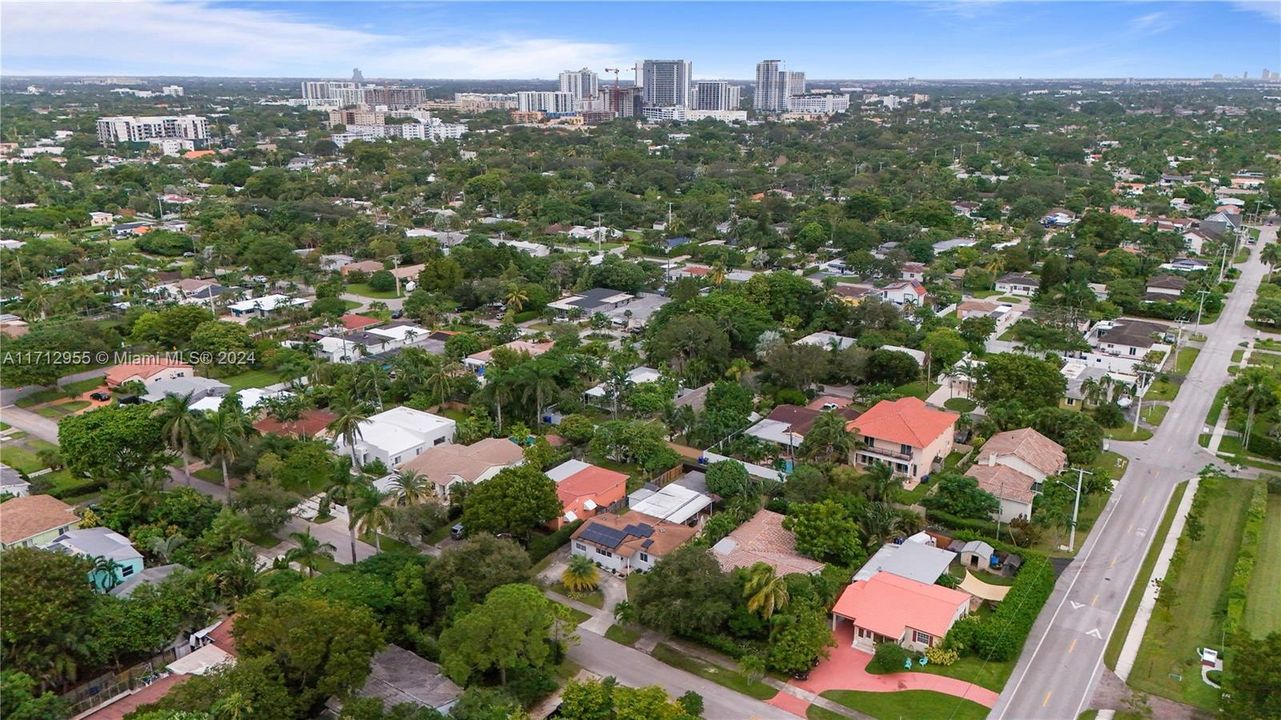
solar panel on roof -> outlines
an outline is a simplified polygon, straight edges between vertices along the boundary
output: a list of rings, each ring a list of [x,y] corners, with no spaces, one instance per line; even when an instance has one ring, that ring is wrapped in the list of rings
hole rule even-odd
[[[599,524],[592,524],[587,527],[580,537],[589,542],[608,547],[616,547],[624,541],[626,534],[615,529]]]

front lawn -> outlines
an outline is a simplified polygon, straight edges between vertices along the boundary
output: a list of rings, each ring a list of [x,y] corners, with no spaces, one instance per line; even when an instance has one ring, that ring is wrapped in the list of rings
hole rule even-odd
[[[1143,421],[1155,427],[1160,425],[1169,410],[1169,406],[1165,405],[1157,405],[1153,404],[1145,407],[1142,413],[1142,417]]]
[[[1144,400],[1157,401],[1173,401],[1179,392],[1179,386],[1167,380],[1159,379],[1152,383],[1147,392],[1144,396]]]
[[[275,373],[265,370],[250,370],[243,373],[221,379],[221,381],[229,385],[234,393],[249,388],[261,388],[282,382],[281,378]]]
[[[1281,587],[1281,495],[1273,494],[1268,497],[1267,509],[1259,539],[1259,547],[1248,593],[1243,622],[1243,627],[1256,637],[1263,637],[1272,632],[1281,630],[1281,597],[1276,590]]]
[[[1145,441],[1151,439],[1153,432],[1141,427],[1135,432],[1131,423],[1127,423],[1124,427],[1105,429],[1105,437],[1109,439],[1121,441]]]
[[[922,690],[908,690],[896,692],[870,692],[843,690],[824,691],[821,696],[879,720],[901,720],[905,718],[946,718],[950,720],[985,720],[991,709],[972,701],[937,692]]]
[[[90,391],[95,390],[104,386],[105,382],[103,377],[96,377],[76,382],[67,384],[62,387],[63,392],[70,396],[78,396]]]
[[[67,393],[56,387],[41,390],[17,400],[15,403],[19,408],[28,408],[38,405],[55,401],[67,397]]]
[[[598,589],[585,592],[573,592],[564,586],[562,582],[558,581],[551,585],[551,590],[563,596],[599,609],[603,608],[604,600],[603,593]]]
[[[971,412],[978,407],[976,402],[968,398],[954,397],[956,398],[950,398],[944,402],[944,407],[949,410],[964,413]]]
[[[1222,647],[1223,616],[1227,592],[1241,540],[1246,510],[1253,490],[1253,483],[1230,479],[1204,479],[1197,490],[1204,495],[1200,510],[1202,531],[1200,539],[1193,540],[1190,534],[1191,524],[1186,525],[1143,640],[1129,682],[1135,688],[1211,711],[1218,708],[1219,692],[1204,683],[1200,677],[1197,647]]]
[[[972,655],[960,657],[953,665],[945,666],[933,663],[918,667],[914,671],[940,675],[961,680],[998,692],[1002,690],[1013,671],[1016,659],[1003,662],[987,661]],[[992,579],[990,574],[985,574],[981,579],[988,582]]]
[[[64,500],[88,493],[101,487],[101,483],[88,478],[74,477],[66,468],[48,473],[37,478],[38,481],[49,484],[49,494]]]
[[[605,633],[605,637],[610,640],[617,643],[629,646],[633,646],[641,636],[641,633],[637,631],[619,624],[614,624],[609,627]]]
[[[20,472],[29,474],[45,467],[44,463],[37,457],[36,453],[26,448],[13,444],[11,440],[0,446],[0,462]]]
[[[419,550],[408,544],[385,535],[380,535],[381,552],[389,552],[417,554]],[[372,533],[365,533],[358,538],[363,542],[376,546],[375,539]]]
[[[1179,375],[1186,375],[1190,370],[1200,353],[1200,349],[1196,348],[1182,347],[1178,354],[1177,361],[1174,365],[1173,372]]]
[[[740,672],[723,668],[683,654],[670,646],[660,643],[651,652],[652,657],[672,666],[686,671],[758,700],[766,700],[775,696],[778,692],[775,688],[758,681],[752,681]]]
[[[555,603],[564,608],[575,625],[580,624],[591,618],[590,615],[577,609],[561,603]]]
[[[939,385],[934,383],[927,383],[923,381],[919,381],[910,383],[895,388],[895,393],[901,397],[911,396],[919,398],[923,401],[931,395],[934,391],[938,389]]]
[[[394,299],[399,297],[395,290],[383,291],[374,290],[366,283],[355,283],[347,285],[347,292],[364,297],[375,299]]]

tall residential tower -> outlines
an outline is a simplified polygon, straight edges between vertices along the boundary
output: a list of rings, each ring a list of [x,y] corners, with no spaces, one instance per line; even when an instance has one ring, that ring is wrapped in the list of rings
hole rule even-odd
[[[691,87],[692,65],[690,61],[682,60],[644,60],[636,65],[636,84],[643,88],[643,96],[645,105],[653,107],[691,107]]]

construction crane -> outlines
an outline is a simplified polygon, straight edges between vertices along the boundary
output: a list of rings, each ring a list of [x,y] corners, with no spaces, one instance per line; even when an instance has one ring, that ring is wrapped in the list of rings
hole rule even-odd
[[[603,72],[610,73],[615,73],[615,79],[614,86],[616,90],[619,88],[619,82],[620,74],[621,70],[617,68],[605,68]]]

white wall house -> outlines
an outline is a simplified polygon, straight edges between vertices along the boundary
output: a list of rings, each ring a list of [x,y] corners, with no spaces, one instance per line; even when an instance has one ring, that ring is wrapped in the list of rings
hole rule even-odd
[[[360,433],[355,439],[356,458],[362,466],[378,459],[389,468],[396,467],[416,457],[428,448],[453,441],[456,425],[455,420],[406,407],[396,407],[371,416],[360,424]],[[349,456],[350,450],[343,437],[335,437],[335,452]]]

